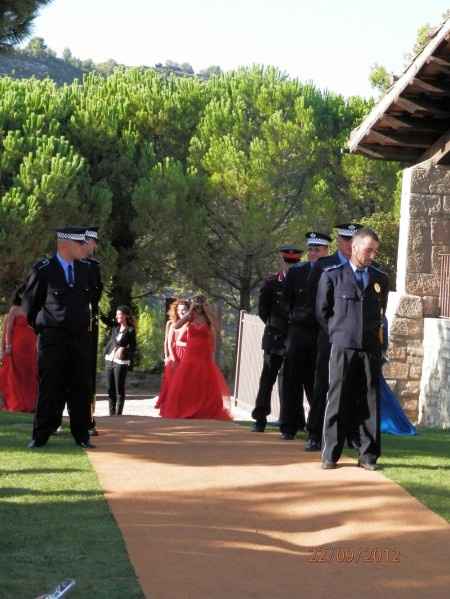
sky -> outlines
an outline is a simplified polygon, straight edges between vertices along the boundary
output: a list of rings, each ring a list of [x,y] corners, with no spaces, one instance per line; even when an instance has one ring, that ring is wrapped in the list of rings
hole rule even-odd
[[[43,37],[49,47],[61,55],[64,48],[69,47],[75,57],[102,62],[110,58],[127,65],[151,65],[168,60],[190,63],[196,72],[211,65],[218,65],[224,70],[252,64],[274,65],[301,81],[313,81],[318,87],[345,95],[373,95],[368,79],[371,67],[375,63],[383,64],[391,73],[399,74],[404,68],[405,54],[412,49],[418,28],[425,23],[439,25],[443,12],[450,8],[450,0],[304,0],[126,0],[55,0],[43,9],[35,22],[33,35]]]

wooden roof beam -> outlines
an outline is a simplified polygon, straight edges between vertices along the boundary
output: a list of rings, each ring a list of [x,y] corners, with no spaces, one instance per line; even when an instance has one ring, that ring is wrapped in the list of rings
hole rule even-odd
[[[402,133],[393,131],[381,131],[372,129],[362,143],[367,144],[375,143],[383,145],[416,148],[429,148],[434,142],[439,134],[427,134],[412,132],[406,132]]]
[[[427,61],[427,65],[432,65],[434,71],[440,72],[445,74],[450,75],[450,61],[441,58],[436,56],[430,56]]]
[[[439,66],[446,67],[450,68],[450,60],[444,59],[444,58],[433,55],[426,60],[427,64],[432,63]]]
[[[431,160],[432,163],[436,165],[440,163],[445,159],[446,162],[450,156],[450,130],[448,130],[421,156],[420,162]]]
[[[397,99],[395,103],[400,109],[404,110],[409,113],[413,114],[417,112],[425,112],[431,114],[436,117],[446,118],[450,118],[450,111],[444,110],[432,102],[416,98],[406,97],[401,96]]]
[[[412,78],[412,80],[410,85],[415,88],[432,94],[436,94],[441,96],[444,95],[450,95],[450,89],[430,83],[418,77]]]
[[[406,148],[399,146],[391,146],[372,144],[367,144],[363,143],[358,146],[359,151],[373,158],[403,162],[416,162],[422,153],[420,149]]]
[[[438,120],[430,118],[417,116],[406,116],[394,115],[386,113],[376,125],[378,131],[388,128],[400,131],[407,131],[411,129],[420,132],[431,132],[439,130],[443,127],[450,128],[450,118],[447,125],[445,120],[441,119]]]

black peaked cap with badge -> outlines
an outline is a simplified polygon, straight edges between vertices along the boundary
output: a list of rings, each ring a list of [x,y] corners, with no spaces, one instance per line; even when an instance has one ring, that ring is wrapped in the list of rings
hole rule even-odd
[[[340,224],[335,226],[338,235],[345,238],[352,238],[357,231],[363,227],[363,225],[356,223],[346,223]]]
[[[79,242],[84,243],[85,241],[85,234],[86,230],[84,227],[66,226],[67,227],[57,228],[56,233],[57,240],[66,240]]]
[[[99,227],[97,226],[90,225],[85,228],[85,233],[86,239],[94,240],[94,241],[98,242],[98,233]]]
[[[328,234],[323,233],[316,231],[310,231],[305,234],[305,238],[308,246],[327,246],[331,243],[332,239]]]

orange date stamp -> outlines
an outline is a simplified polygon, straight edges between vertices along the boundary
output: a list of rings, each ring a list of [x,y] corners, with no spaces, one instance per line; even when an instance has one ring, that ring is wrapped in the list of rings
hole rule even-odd
[[[307,561],[311,563],[327,563],[358,564],[370,563],[375,564],[385,564],[400,563],[400,551],[389,548],[371,547],[352,549],[335,546],[330,547],[312,548],[308,556]]]

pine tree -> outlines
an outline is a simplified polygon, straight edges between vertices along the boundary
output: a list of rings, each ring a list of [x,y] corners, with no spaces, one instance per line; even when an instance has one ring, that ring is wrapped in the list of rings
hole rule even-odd
[[[0,50],[12,47],[20,43],[30,35],[33,21],[37,16],[40,8],[50,3],[53,0],[2,0],[0,7]]]

